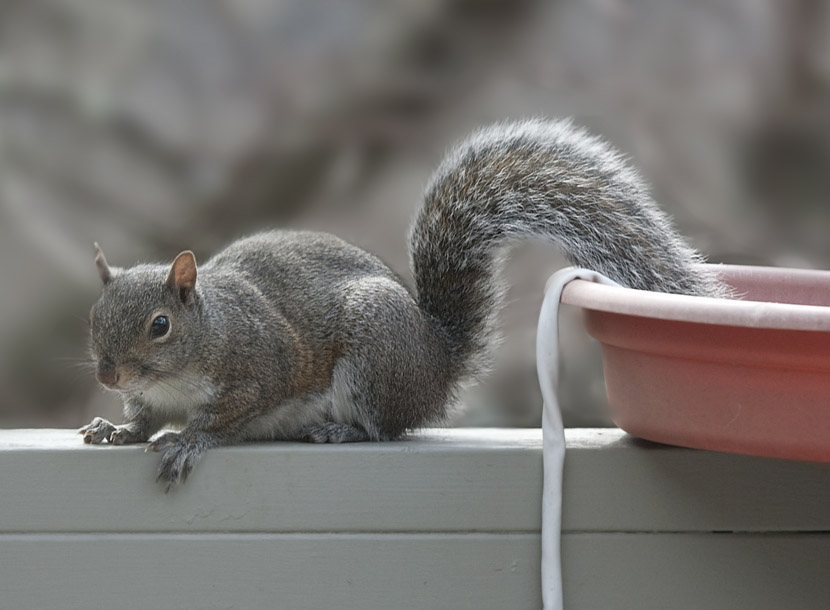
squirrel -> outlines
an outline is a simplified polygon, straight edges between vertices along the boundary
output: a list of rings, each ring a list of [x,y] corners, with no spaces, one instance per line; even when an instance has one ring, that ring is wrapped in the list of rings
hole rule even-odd
[[[509,245],[517,239],[542,238],[558,246],[572,264],[596,270],[629,288],[724,298],[730,290],[700,264],[702,257],[685,243],[651,197],[644,182],[610,145],[566,121],[528,120],[485,127],[457,145],[440,164],[428,184],[408,237],[416,290],[412,291],[377,257],[334,236],[315,232],[275,230],[237,240],[198,268],[192,251],[181,252],[170,265],[140,265],[126,269],[110,267],[97,243],[95,261],[104,289],[90,313],[92,355],[99,383],[122,396],[127,423],[117,426],[99,417],[79,430],[85,443],[144,443],[169,424],[182,426],[154,437],[147,449],[162,453],[158,476],[167,491],[185,480],[207,448],[253,440],[303,440],[316,443],[394,440],[416,427],[443,422],[461,387],[485,372],[503,292],[500,270]]]

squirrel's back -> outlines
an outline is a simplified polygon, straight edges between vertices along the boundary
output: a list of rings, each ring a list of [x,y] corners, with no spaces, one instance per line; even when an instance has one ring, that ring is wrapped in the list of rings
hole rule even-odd
[[[400,300],[413,309],[418,309],[414,299],[394,272],[376,256],[331,234],[296,230],[270,230],[236,240],[201,266],[202,288],[207,299],[220,305],[213,310],[236,312],[251,320],[261,319],[264,310],[272,310],[291,325],[297,335],[297,341],[308,345],[316,353],[338,351],[351,333],[351,319],[365,303],[355,302],[354,294],[360,286],[381,282],[401,292]]]

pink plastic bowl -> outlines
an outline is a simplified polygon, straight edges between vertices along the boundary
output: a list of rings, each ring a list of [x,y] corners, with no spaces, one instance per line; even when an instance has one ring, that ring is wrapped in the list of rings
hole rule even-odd
[[[830,462],[830,272],[726,265],[715,267],[722,278],[741,295],[740,301],[673,295],[606,286],[580,280],[572,281],[564,290],[562,301],[585,309],[587,331],[602,344],[606,385],[611,412],[617,425],[634,436],[674,445],[790,459]]]

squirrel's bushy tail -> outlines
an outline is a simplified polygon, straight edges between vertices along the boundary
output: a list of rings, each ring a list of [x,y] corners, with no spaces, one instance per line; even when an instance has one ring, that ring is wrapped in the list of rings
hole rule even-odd
[[[448,155],[432,176],[410,234],[411,257],[420,307],[440,324],[447,336],[459,377],[473,376],[486,364],[495,318],[504,290],[499,277],[506,244],[521,238],[541,238],[556,244],[574,265],[598,271],[627,287],[665,292],[720,297],[728,292],[713,276],[696,266],[703,259],[687,245],[652,199],[643,180],[609,145],[566,121],[531,120],[488,127],[467,138]]]

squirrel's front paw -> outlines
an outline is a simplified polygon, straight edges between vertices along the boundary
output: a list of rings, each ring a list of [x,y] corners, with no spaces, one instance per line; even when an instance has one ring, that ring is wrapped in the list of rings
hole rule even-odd
[[[111,422],[99,417],[95,417],[90,424],[79,429],[78,433],[82,435],[84,443],[91,444],[99,444],[108,439],[118,429]]]
[[[206,446],[197,440],[185,440],[180,433],[172,432],[166,432],[147,445],[147,449],[162,453],[161,463],[159,467],[157,480],[164,484],[166,493],[176,486],[184,482],[200,458]]]

